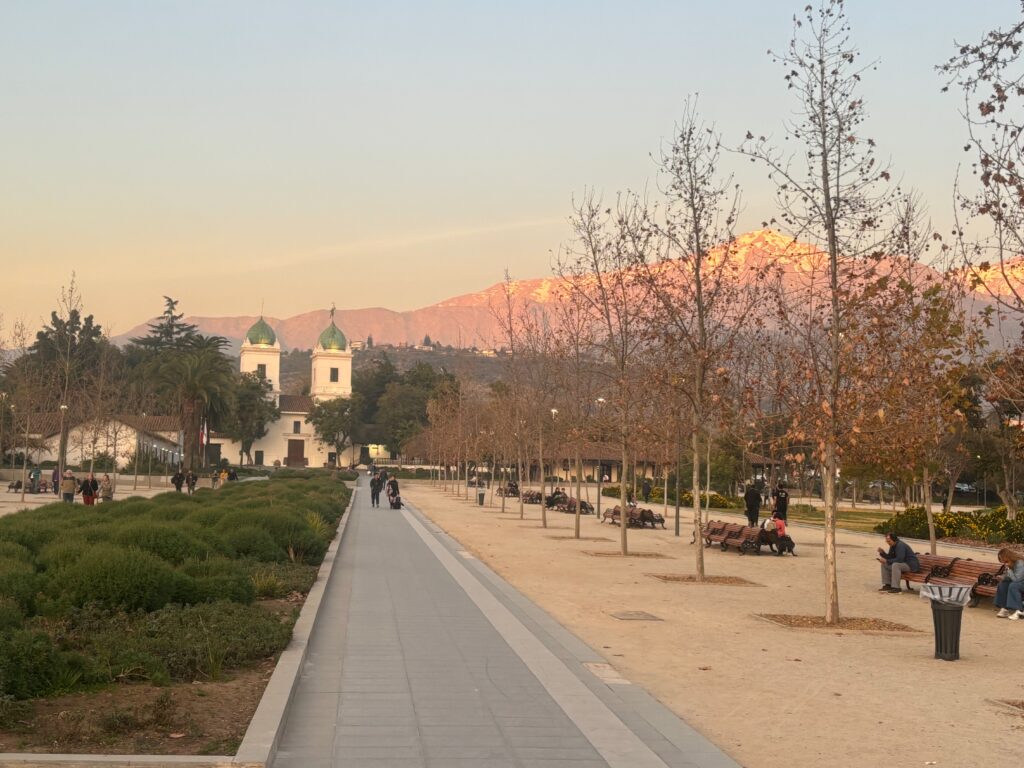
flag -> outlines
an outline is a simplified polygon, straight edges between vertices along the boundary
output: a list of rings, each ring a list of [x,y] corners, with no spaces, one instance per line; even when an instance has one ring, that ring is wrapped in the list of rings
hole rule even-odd
[[[208,440],[207,427],[207,423],[204,417],[201,427],[199,435],[200,449],[204,448],[207,444]]]

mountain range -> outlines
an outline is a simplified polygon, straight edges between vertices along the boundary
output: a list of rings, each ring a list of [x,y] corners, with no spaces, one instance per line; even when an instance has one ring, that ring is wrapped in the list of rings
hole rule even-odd
[[[503,346],[500,323],[494,309],[504,302],[504,284],[497,283],[481,291],[454,297],[426,307],[407,311],[395,311],[380,307],[335,310],[335,322],[351,341],[363,341],[371,336],[375,344],[418,345],[427,335],[435,343],[463,347],[489,348]],[[746,264],[762,264],[772,259],[781,267],[784,279],[808,270],[817,253],[814,246],[798,243],[768,228],[738,236],[734,243],[737,256]],[[330,322],[329,310],[319,309],[285,318],[265,317],[274,329],[283,350],[312,348],[321,332]],[[992,269],[983,274],[986,284],[967,296],[973,311],[979,311],[994,304],[991,294],[1006,296],[1012,286],[1024,290],[1024,260],[1008,265],[1007,270]],[[259,317],[247,315],[226,317],[187,316],[184,321],[196,325],[202,333],[224,336],[237,349],[248,330]],[[561,281],[557,276],[514,281],[512,289],[520,303],[545,305],[556,299]],[[121,343],[146,333],[148,320],[114,339]],[[922,270],[934,271],[931,267],[921,266]]]

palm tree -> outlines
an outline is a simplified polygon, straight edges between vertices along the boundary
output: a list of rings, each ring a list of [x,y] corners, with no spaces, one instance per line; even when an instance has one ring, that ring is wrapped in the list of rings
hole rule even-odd
[[[184,434],[185,464],[190,468],[195,469],[198,449],[198,438],[201,418],[215,419],[229,412],[233,395],[233,369],[229,360],[220,350],[222,345],[217,343],[217,337],[196,337],[196,342],[167,356],[159,363],[157,375],[160,389],[173,401],[180,415]]]

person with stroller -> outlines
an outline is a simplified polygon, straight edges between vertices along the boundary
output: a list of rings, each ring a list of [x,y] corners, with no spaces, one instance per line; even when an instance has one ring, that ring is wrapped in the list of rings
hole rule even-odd
[[[387,480],[387,494],[391,508],[394,509],[400,509],[402,505],[399,493],[399,486],[397,478],[393,476]]]

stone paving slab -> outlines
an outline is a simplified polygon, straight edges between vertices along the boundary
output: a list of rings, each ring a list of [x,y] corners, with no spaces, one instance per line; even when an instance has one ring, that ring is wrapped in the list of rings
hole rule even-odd
[[[734,768],[737,764],[635,685],[606,685],[583,665],[605,660],[478,561],[460,557],[460,546],[413,510],[371,509],[366,493],[357,495],[336,568],[328,584],[293,701],[286,719],[273,768],[387,768],[494,767],[525,768]]]

